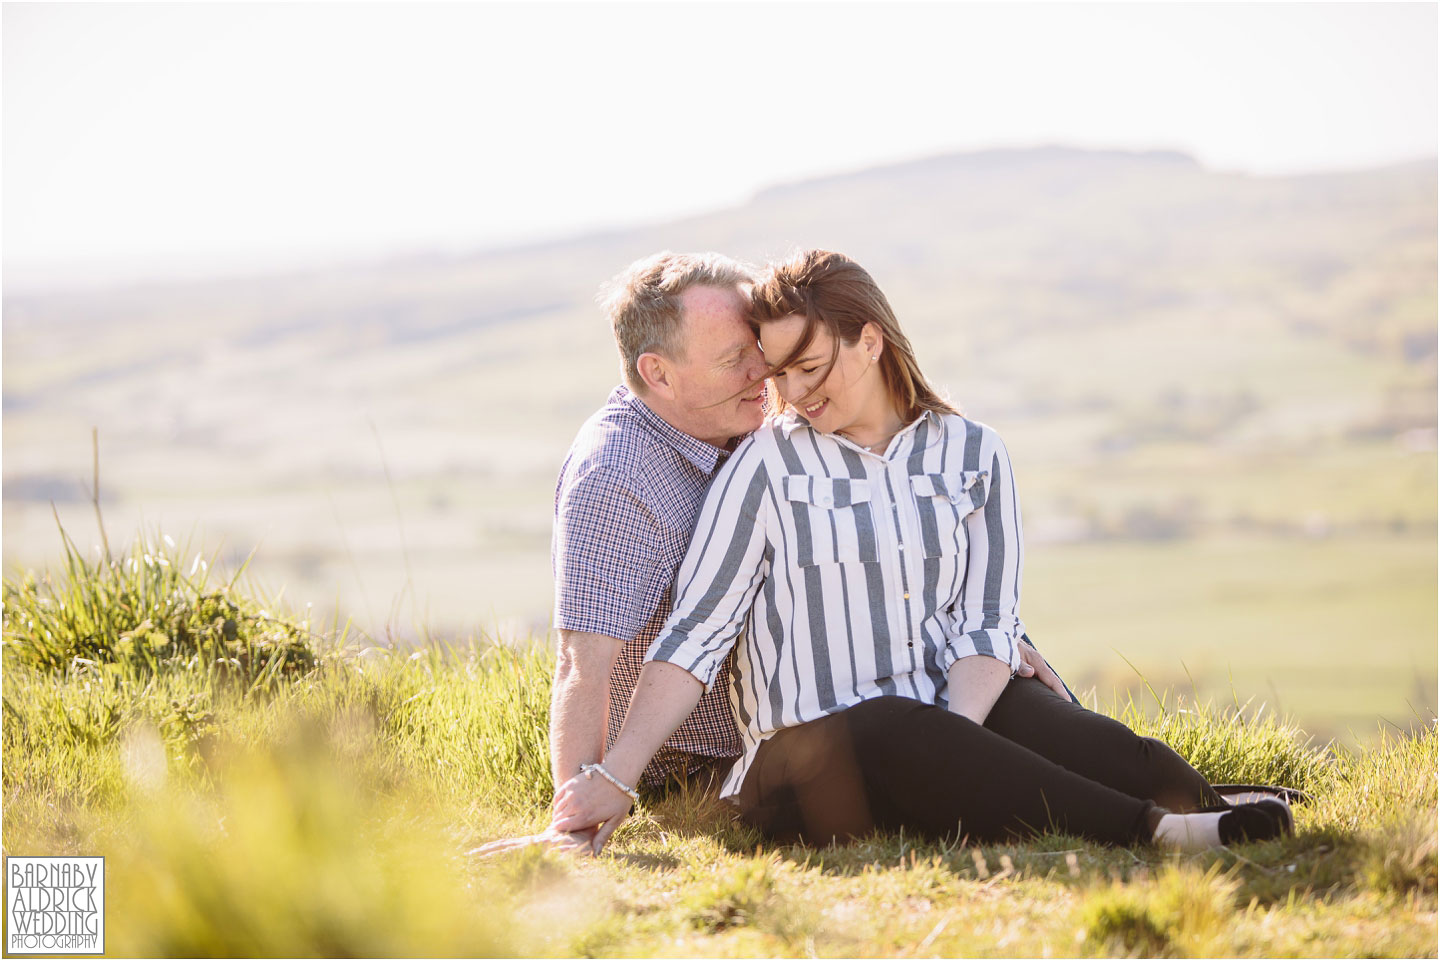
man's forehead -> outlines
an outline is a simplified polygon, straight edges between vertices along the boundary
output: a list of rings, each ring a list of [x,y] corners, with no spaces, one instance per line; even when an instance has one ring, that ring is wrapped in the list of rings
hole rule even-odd
[[[743,314],[744,308],[744,301],[737,287],[694,286],[686,290],[681,297],[682,314],[688,317],[714,313],[729,315],[736,312]]]
[[[696,287],[686,292],[682,299],[682,337],[686,342],[703,343],[710,349],[730,349],[730,345],[754,343],[755,339],[745,315],[744,302],[737,290],[708,287]]]

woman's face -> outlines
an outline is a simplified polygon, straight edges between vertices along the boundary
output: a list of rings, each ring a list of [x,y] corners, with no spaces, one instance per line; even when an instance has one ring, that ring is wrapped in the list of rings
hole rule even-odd
[[[835,339],[823,325],[818,325],[809,346],[793,364],[773,375],[773,382],[780,397],[795,408],[815,429],[828,433],[845,432],[855,424],[870,425],[883,417],[890,405],[877,362],[883,343],[876,329],[867,323],[854,345],[841,343],[834,364],[829,364]],[[791,316],[760,324],[760,342],[765,355],[771,362],[788,356],[803,335],[806,319],[800,315]]]

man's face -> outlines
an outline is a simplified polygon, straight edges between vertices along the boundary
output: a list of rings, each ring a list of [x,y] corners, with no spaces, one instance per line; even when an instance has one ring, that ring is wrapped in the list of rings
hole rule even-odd
[[[722,448],[732,437],[746,434],[760,427],[764,414],[764,373],[767,368],[753,332],[745,319],[744,304],[738,290],[710,287],[692,287],[682,295],[682,356],[669,360],[675,394],[674,425],[700,439]]]

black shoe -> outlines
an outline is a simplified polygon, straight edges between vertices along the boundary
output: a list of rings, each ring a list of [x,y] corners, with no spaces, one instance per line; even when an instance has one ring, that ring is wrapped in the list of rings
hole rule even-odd
[[[1288,803],[1276,798],[1269,798],[1222,808],[1217,807],[1203,808],[1202,811],[1224,811],[1218,823],[1218,832],[1221,843],[1227,845],[1251,841],[1261,841],[1294,834],[1293,819]]]
[[[1308,803],[1310,799],[1309,795],[1299,789],[1283,786],[1240,784],[1213,784],[1212,789],[1225,800],[1233,805],[1270,798],[1277,798],[1291,805]]]

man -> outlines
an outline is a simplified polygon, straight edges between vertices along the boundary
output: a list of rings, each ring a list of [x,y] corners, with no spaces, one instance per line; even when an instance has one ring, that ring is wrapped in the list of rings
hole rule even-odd
[[[581,428],[558,477],[552,555],[556,581],[555,624],[560,637],[551,716],[552,771],[557,786],[577,774],[583,764],[598,762],[622,722],[646,650],[670,612],[670,586],[686,550],[704,490],[733,440],[758,428],[764,415],[764,361],[746,317],[742,289],[750,277],[741,265],[717,254],[679,255],[666,252],[638,261],[611,282],[603,302],[619,348],[624,382]],[[716,685],[646,769],[641,785],[651,787],[730,762],[741,752],[726,685]]]

